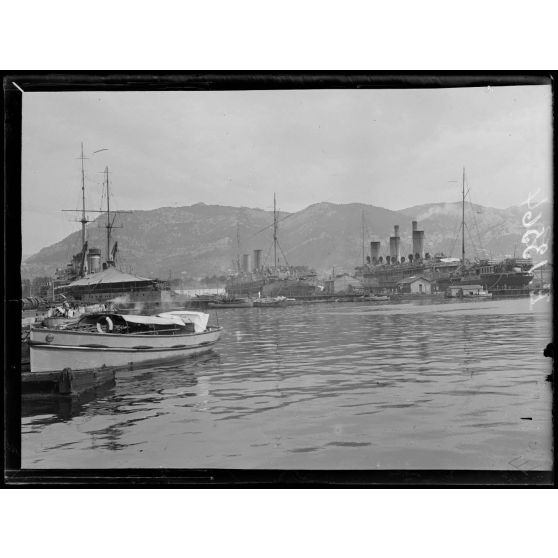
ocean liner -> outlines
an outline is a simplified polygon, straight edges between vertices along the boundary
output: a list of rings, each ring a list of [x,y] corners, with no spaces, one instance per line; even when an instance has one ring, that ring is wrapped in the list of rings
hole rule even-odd
[[[413,276],[422,276],[432,280],[434,291],[443,292],[451,285],[476,283],[495,296],[523,296],[529,294],[529,285],[533,279],[532,259],[514,258],[507,258],[502,261],[484,259],[472,261],[467,260],[465,254],[465,171],[463,171],[462,210],[462,243],[461,258],[446,257],[442,252],[433,256],[424,252],[424,230],[418,230],[417,220],[412,221],[412,253],[406,258],[400,254],[399,225],[394,225],[394,233],[389,240],[389,255],[381,256],[381,244],[378,240],[370,242],[370,254],[367,258],[367,262],[356,268],[356,276],[360,279],[367,290],[372,293],[396,293],[399,282]]]

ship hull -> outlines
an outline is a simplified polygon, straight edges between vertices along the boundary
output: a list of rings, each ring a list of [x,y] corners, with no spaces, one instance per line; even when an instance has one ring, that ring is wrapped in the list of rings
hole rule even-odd
[[[140,304],[146,304],[154,306],[159,306],[172,302],[172,295],[171,291],[145,290],[133,290],[133,291],[117,289],[107,289],[101,291],[79,292],[75,293],[69,292],[65,293],[70,299],[82,304],[95,304],[111,302],[116,302],[120,307],[132,306]]]
[[[261,291],[265,284],[265,280],[250,281],[232,280],[227,282],[226,287],[226,293],[231,296],[238,296],[257,297]]]
[[[126,367],[136,365],[144,365],[171,360],[176,360],[203,353],[210,350],[216,342],[207,340],[199,345],[188,347],[148,348],[144,349],[116,348],[108,347],[104,348],[84,347],[60,345],[30,345],[30,360],[31,372],[41,372],[60,371],[68,368],[74,371],[110,367]]]
[[[289,297],[299,297],[310,296],[315,293],[317,288],[314,284],[301,280],[280,279],[276,280],[273,279],[268,281],[264,280],[246,281],[231,281],[226,284],[226,293],[231,296],[272,297],[282,296]]]
[[[381,268],[371,270],[363,274],[362,281],[365,287],[372,292],[395,291],[398,282],[413,275],[421,275],[433,281],[437,290],[443,292],[447,290],[449,286],[464,283],[471,283],[480,284],[488,292],[496,296],[521,296],[529,294],[529,285],[533,279],[533,274],[527,271],[508,271],[488,273],[482,273],[479,269],[477,273],[461,273],[454,267],[446,267],[435,265],[411,266],[403,265],[392,268],[385,266]]]
[[[169,335],[148,335],[82,332],[43,328],[31,329],[29,344],[31,372],[38,372],[62,370],[67,367],[76,370],[104,367],[125,366],[132,364],[147,363],[171,359],[177,359],[209,350],[219,339],[222,331],[221,327],[208,327],[204,332]]]
[[[316,291],[316,286],[301,280],[279,280],[265,285],[262,290],[262,296],[267,297],[276,297],[280,296],[289,297],[301,297],[313,295]]]
[[[479,283],[486,291],[494,296],[525,296],[529,295],[530,290],[529,286],[533,278],[533,274],[528,272],[514,272],[508,273],[504,272],[502,273],[495,273],[459,276],[450,278],[437,282],[439,290],[445,290],[452,285],[457,285],[461,283]]]

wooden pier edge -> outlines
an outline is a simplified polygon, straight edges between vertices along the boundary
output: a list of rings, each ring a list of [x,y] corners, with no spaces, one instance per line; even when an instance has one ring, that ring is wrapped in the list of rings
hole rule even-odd
[[[69,368],[59,371],[37,372],[22,372],[21,376],[22,388],[22,395],[53,395],[76,396],[86,391],[91,390],[104,385],[115,382],[116,368],[110,367],[103,367],[99,368],[78,370],[74,371]]]

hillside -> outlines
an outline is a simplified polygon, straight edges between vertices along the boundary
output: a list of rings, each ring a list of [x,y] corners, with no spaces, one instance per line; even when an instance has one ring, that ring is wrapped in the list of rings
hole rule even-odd
[[[173,277],[199,277],[224,274],[233,269],[237,253],[237,225],[240,239],[240,253],[250,253],[257,248],[262,248],[265,262],[272,265],[272,212],[243,207],[197,204],[184,207],[165,207],[148,211],[137,211],[119,216],[113,234],[118,243],[118,267],[142,276],[168,278],[170,273]],[[461,247],[460,232],[461,204],[427,204],[396,211],[363,204],[317,203],[295,213],[279,215],[279,256],[283,262],[284,255],[290,265],[307,265],[324,274],[333,267],[351,270],[362,262],[362,231],[364,222],[366,254],[370,240],[381,240],[383,255],[389,252],[388,240],[396,223],[400,226],[401,253],[406,256],[411,250],[411,220],[417,217],[420,229],[425,230],[425,250],[433,254],[442,251],[447,255],[459,256]],[[466,208],[466,253],[488,254],[495,257],[522,252],[521,236],[525,231],[521,221],[525,208],[513,207],[504,210],[475,206]],[[76,232],[28,258],[22,266],[22,277],[52,274],[57,267],[63,267],[80,248],[80,231]],[[89,247],[96,246],[105,251],[104,221],[102,216],[88,226]],[[543,208],[543,218],[548,227],[551,223],[551,209],[548,203]]]
[[[466,253],[477,257],[499,257],[516,254],[519,258],[525,247],[521,242],[522,235],[528,230],[522,224],[523,216],[527,210],[526,206],[514,206],[504,209],[486,207],[465,202],[465,237]],[[458,256],[461,250],[462,202],[419,205],[402,210],[399,212],[419,220],[419,228],[425,230],[425,248],[432,253],[440,251]],[[543,224],[548,230],[552,222],[552,206],[548,203],[543,203],[533,214],[534,218],[539,212],[543,215],[536,225]]]

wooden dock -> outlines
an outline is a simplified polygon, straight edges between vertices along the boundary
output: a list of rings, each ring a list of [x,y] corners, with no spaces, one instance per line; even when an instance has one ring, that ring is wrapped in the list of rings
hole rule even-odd
[[[103,368],[73,371],[68,368],[61,371],[43,372],[31,372],[26,371],[21,373],[21,389],[22,395],[29,395],[33,394],[50,395],[56,396],[60,395],[69,396],[77,396],[87,391],[103,386],[114,384],[115,380],[115,368]]]

